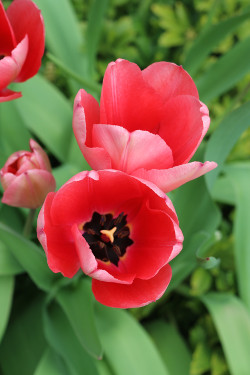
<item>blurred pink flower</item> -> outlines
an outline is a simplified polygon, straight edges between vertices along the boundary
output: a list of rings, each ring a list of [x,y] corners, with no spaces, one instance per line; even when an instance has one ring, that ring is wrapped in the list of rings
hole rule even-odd
[[[67,277],[73,277],[81,267],[84,273],[92,277],[92,290],[97,300],[107,306],[122,308],[137,307],[145,305],[160,298],[166,289],[171,279],[171,268],[168,263],[182,250],[183,237],[174,208],[169,198],[152,183],[145,183],[135,177],[119,171],[111,170],[103,170],[98,172],[94,171],[80,173],[72,178],[55,193],[49,193],[38,216],[37,235],[45,251],[50,269],[54,272],[60,272]]]
[[[30,146],[31,152],[25,151],[20,151],[16,152],[9,157],[4,166],[0,171],[0,177],[4,192],[2,199],[2,202],[10,206],[30,208],[36,208],[42,205],[46,196],[49,192],[54,191],[56,186],[55,180],[51,172],[51,166],[47,155],[44,151],[34,140],[30,140]]]
[[[14,92],[6,87],[12,82],[23,82],[35,75],[39,70],[41,63],[41,59],[44,53],[45,39],[44,22],[40,11],[35,4],[30,0],[14,0],[6,11],[0,0],[0,102],[12,100],[22,96],[21,92]]]
[[[217,164],[213,162],[196,162],[188,163],[197,149],[208,129],[210,122],[209,113],[206,105],[199,101],[197,89],[192,79],[184,69],[172,63],[164,62],[154,63],[141,72],[137,65],[125,60],[118,59],[108,65],[103,82],[100,109],[96,100],[84,90],[80,90],[75,98],[73,118],[73,130],[79,146],[85,158],[93,169],[100,169],[113,168],[153,182],[165,192],[170,191],[189,181],[202,175],[215,168]]]

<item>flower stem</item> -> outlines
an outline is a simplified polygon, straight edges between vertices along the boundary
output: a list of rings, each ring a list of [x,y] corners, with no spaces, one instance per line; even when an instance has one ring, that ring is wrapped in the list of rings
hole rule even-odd
[[[28,216],[27,216],[23,232],[23,236],[28,239],[30,236],[32,229],[32,227],[36,211],[36,209],[30,209]]]
[[[98,94],[99,95],[100,95],[101,89],[101,85],[97,83],[87,80],[79,76],[74,72],[70,69],[65,66],[61,61],[51,54],[49,53],[47,53],[47,57],[57,66],[69,77],[70,77],[82,84],[84,87],[84,88],[92,90]]]

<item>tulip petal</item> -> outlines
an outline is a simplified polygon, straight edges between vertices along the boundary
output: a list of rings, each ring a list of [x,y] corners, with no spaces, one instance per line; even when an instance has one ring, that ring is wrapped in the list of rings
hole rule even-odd
[[[179,95],[190,95],[195,97],[199,99],[198,91],[194,82],[190,76],[182,67],[170,62],[157,62],[152,64],[142,71],[143,76],[146,82],[156,90],[161,96],[165,104],[169,99]]]
[[[182,95],[173,98],[168,101],[165,108],[164,117],[160,125],[159,134],[172,149],[174,161],[174,165],[178,165],[186,163],[191,159],[202,140],[208,129],[210,122],[208,110],[206,106],[194,97]]]
[[[98,102],[89,94],[84,90],[82,88],[77,94],[74,102],[73,117],[73,131],[78,144],[81,151],[86,160],[90,166],[94,169],[107,169],[111,168],[111,162],[110,158],[108,154],[104,149],[95,147],[91,149],[92,143],[92,132],[93,124],[99,122],[99,107]]]
[[[51,172],[51,165],[47,154],[46,153],[39,144],[32,139],[31,138],[29,143],[31,152],[35,154],[32,156],[31,157],[31,161],[35,160],[35,163],[39,163],[38,164],[37,168],[43,169],[49,171],[47,172]]]
[[[142,209],[131,223],[131,232],[130,237],[134,242],[134,246],[129,247],[125,256],[124,263],[128,272],[135,273],[137,278],[144,279],[152,278],[169,260],[173,252],[177,254],[182,250],[183,235],[177,224],[169,217],[165,206],[165,211],[149,207],[149,201],[140,208]]]
[[[128,274],[121,274],[119,275],[116,271],[116,278],[112,273],[107,271],[108,270],[98,268],[98,263],[88,244],[81,234],[76,224],[72,228],[72,233],[75,241],[76,249],[80,262],[81,267],[84,273],[96,279],[101,281],[118,283],[127,284],[131,284],[134,279],[134,275]]]
[[[92,290],[94,294],[96,299],[101,303],[107,306],[118,308],[134,308],[144,306],[150,303],[159,299],[163,294],[168,286],[171,279],[172,273],[170,265],[166,265],[152,278],[148,280],[135,279],[131,285],[127,285],[114,283],[108,283],[101,281],[93,279],[92,282]]]
[[[170,168],[173,164],[172,151],[163,140],[162,138],[157,135],[144,131],[138,130],[130,133],[125,129],[119,126],[97,124],[93,126],[93,144],[107,151],[112,161],[112,168],[115,169],[124,171],[129,174],[135,170],[143,167],[146,169],[151,169],[155,167],[162,168]]]
[[[22,96],[21,92],[15,92],[11,90],[4,88],[6,89],[0,90],[0,103],[9,101],[22,97]]]
[[[14,34],[11,26],[7,16],[3,5],[1,1],[0,3],[0,36],[1,34],[0,43],[0,56],[3,55],[10,55],[12,50],[13,50],[16,45],[16,42]]]
[[[29,41],[29,48],[26,60],[24,65],[21,71],[16,80],[16,81],[21,82],[26,80],[30,78],[36,74],[40,67],[41,63],[41,59],[43,55],[44,51],[45,41],[45,35],[44,24],[42,16],[40,11],[34,2],[30,0],[14,0],[8,8],[6,12],[11,25],[15,35],[17,43],[18,43],[23,39],[25,35],[28,35]]]
[[[79,269],[80,265],[73,241],[72,242],[71,227],[69,226],[55,226],[51,220],[50,215],[51,204],[52,204],[55,194],[56,193],[49,193],[39,214],[37,222],[37,236],[45,251],[49,268],[55,273],[60,272],[66,277],[70,278],[74,276]]]
[[[187,182],[197,178],[212,170],[217,167],[217,163],[208,161],[204,163],[198,162],[193,162],[186,164],[180,165],[169,169],[163,170],[159,170],[153,169],[148,171],[144,169],[140,169],[134,172],[133,171],[133,175],[142,179],[148,180],[152,182],[156,185],[163,191],[167,193],[177,188]]]
[[[46,171],[33,169],[26,172],[16,177],[8,187],[5,191],[3,195],[2,202],[11,206],[20,207],[32,208],[36,208],[42,205],[46,196],[50,191],[55,190],[55,180],[52,174]]]
[[[0,90],[1,90],[7,87],[10,83],[14,81],[18,75],[25,61],[27,55],[28,47],[28,38],[26,35],[23,40],[12,50],[11,56],[7,56],[0,60]]]
[[[147,130],[153,133],[156,133],[159,126],[160,118],[160,113],[162,109],[163,103],[159,94],[145,82],[140,68],[135,64],[125,60],[119,59],[115,62],[111,62],[108,66],[104,76],[100,109],[100,123],[103,123],[113,125],[119,125],[131,132],[136,129]]]

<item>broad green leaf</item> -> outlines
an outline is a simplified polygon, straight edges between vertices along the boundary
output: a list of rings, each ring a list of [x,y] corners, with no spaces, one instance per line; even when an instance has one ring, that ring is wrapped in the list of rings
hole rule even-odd
[[[98,45],[101,34],[102,29],[103,21],[107,7],[109,3],[109,0],[102,0],[101,2],[98,0],[93,0],[92,5],[89,12],[88,22],[86,32],[86,52],[87,64],[88,74],[93,77],[95,70],[96,58]]]
[[[190,73],[188,74],[194,75],[200,67],[205,59],[218,44],[226,37],[234,32],[244,21],[249,19],[250,15],[250,11],[249,10],[244,13],[227,19],[215,25],[211,25],[202,32],[198,36],[190,48],[183,64],[184,68]]]
[[[223,167],[224,162],[235,144],[241,135],[250,125],[250,102],[247,102],[239,108],[235,110],[225,117],[218,127],[212,135],[207,144],[204,160],[212,160],[218,163],[218,167],[214,170],[205,175],[206,182],[209,189],[211,189],[216,179]]]
[[[56,352],[64,359],[72,374],[76,375],[85,374],[98,375],[98,373],[93,358],[89,356],[80,343],[77,338],[66,316],[60,307],[55,303],[50,303],[44,311],[44,326],[46,338],[49,343]]]
[[[108,308],[98,303],[96,311],[97,321],[101,340],[106,358],[110,365],[116,375],[139,375],[137,374],[150,375],[154,374],[161,375],[167,375],[168,373],[158,352],[147,333],[137,321],[128,313],[122,310]]]
[[[238,42],[232,49],[216,61],[196,82],[199,93],[201,100],[206,103],[230,89],[250,71],[250,37]]]
[[[93,297],[89,280],[85,279],[81,279],[76,285],[71,285],[67,287],[60,289],[56,297],[57,300],[64,311],[74,331],[74,332],[82,346],[93,356],[98,359],[102,357],[102,350],[94,320]]]
[[[57,190],[71,178],[76,174],[80,172],[81,170],[80,168],[73,164],[64,164],[54,169],[53,170],[53,174],[56,180],[56,188]]]
[[[214,200],[223,203],[231,205],[235,205],[236,203],[235,191],[234,190],[232,184],[230,180],[227,176],[222,176],[218,178],[217,179],[214,184],[211,191],[211,194]]]
[[[83,37],[79,27],[79,25],[71,3],[69,0],[35,0],[36,3],[41,10],[45,21],[46,37],[46,44],[49,50],[58,58],[63,62],[63,64],[79,75],[86,76],[86,64],[83,51]],[[75,95],[80,87],[76,81],[71,82],[72,93]]]
[[[22,268],[10,251],[8,251],[6,247],[2,241],[0,241],[0,276],[9,276],[17,274],[23,272]]]
[[[211,313],[213,319],[225,353],[230,370],[231,370],[230,375],[248,375],[250,367],[250,358],[249,354],[250,342],[250,316],[240,299],[230,294],[218,293],[210,293],[207,295],[202,297],[201,299]]]
[[[37,75],[20,86],[21,86],[23,97],[15,102],[16,107],[27,128],[38,137],[53,154],[61,161],[66,161],[69,150],[69,145],[70,141],[73,136],[72,125],[72,106],[62,94],[59,90],[58,90],[41,76]]]
[[[5,375],[20,375],[20,373],[27,375],[33,375],[36,368],[44,351],[46,343],[43,332],[42,317],[42,309],[44,302],[44,298],[40,296],[37,297],[27,294],[19,296],[19,303],[13,310],[14,314],[11,319],[2,342],[1,344],[0,357],[0,367]]]
[[[235,251],[236,270],[240,296],[248,308],[250,313],[250,274],[249,270],[250,264],[250,231],[249,231],[250,215],[250,163],[241,163],[233,164],[225,168],[226,175],[230,180],[235,191],[236,203],[236,213],[234,221]]]
[[[27,240],[20,235],[13,231],[2,223],[0,223],[0,233],[1,241],[5,244],[6,248],[10,251],[23,268],[29,275],[35,284],[41,289],[46,291],[50,290],[53,284],[58,280],[59,276],[52,273],[48,267],[46,260],[45,254],[33,243]]]
[[[0,276],[0,329],[0,343],[4,334],[8,321],[11,309],[12,299],[14,288],[14,277],[10,276]]]
[[[184,340],[178,331],[174,326],[169,324],[162,320],[157,320],[146,324],[146,328],[148,332],[152,338],[163,360],[168,371],[169,375],[175,375],[179,374],[184,375],[188,375],[190,374],[189,370],[191,361],[191,355],[188,349]],[[178,360],[179,357],[182,360]],[[177,352],[178,354],[178,359],[177,356]]]
[[[73,375],[73,374],[69,369],[67,365],[64,360],[51,349],[46,349],[34,373],[34,375]]]
[[[0,165],[2,166],[6,161],[9,156],[13,153],[20,150],[29,150],[29,140],[31,136],[30,132],[26,128],[21,118],[16,109],[14,102],[10,101],[10,102],[1,103],[0,112],[0,138],[1,142],[0,153]]]
[[[0,222],[2,222],[14,230],[19,233],[22,233],[24,224],[24,216],[22,213],[22,209],[20,209],[16,207],[12,207],[7,205],[0,202]],[[29,211],[24,209],[23,209],[23,211]]]
[[[173,276],[167,291],[169,291],[179,284],[185,277],[187,277],[197,264],[196,255],[197,250],[209,240],[220,223],[220,212],[213,202],[208,192],[203,178],[199,178],[184,185],[175,192],[172,198],[179,220],[179,224],[184,236],[183,250],[181,252],[176,258],[171,261],[171,265],[173,272]]]

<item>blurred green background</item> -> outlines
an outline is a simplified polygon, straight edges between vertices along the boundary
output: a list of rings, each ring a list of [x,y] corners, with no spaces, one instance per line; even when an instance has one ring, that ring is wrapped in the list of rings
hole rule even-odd
[[[16,209],[0,204],[0,375],[83,375],[209,375],[250,375],[250,110],[250,5],[248,0],[188,0],[184,1],[120,0],[35,0],[45,19],[46,35],[46,51],[39,75],[20,85],[24,98],[0,105],[0,161],[2,166],[10,154],[20,149],[28,149],[28,139],[33,136],[45,147],[51,159],[58,188],[74,174],[88,167],[76,144],[71,127],[73,100],[78,90],[82,87],[99,99],[102,79],[108,63],[118,58],[124,58],[136,63],[143,69],[154,62],[163,60],[182,65],[195,80],[201,99],[210,109],[211,123],[209,131],[193,160],[208,160],[218,162],[218,168],[204,177],[188,183],[170,194],[178,215],[185,238],[183,252],[171,262],[173,278],[164,296],[158,301],[142,308],[125,311],[107,308],[94,302],[88,278],[65,279],[51,273],[47,266],[43,252],[37,242],[34,228],[33,241],[27,241],[20,235],[27,212],[22,209]],[[2,1],[7,8],[10,1]]]

